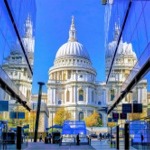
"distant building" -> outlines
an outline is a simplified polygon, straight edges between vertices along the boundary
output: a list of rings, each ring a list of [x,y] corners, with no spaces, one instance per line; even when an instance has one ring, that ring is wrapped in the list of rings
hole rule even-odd
[[[47,103],[47,93],[42,93],[41,98],[44,103]],[[37,101],[38,97],[38,94],[33,94],[31,99],[33,100],[31,101]]]
[[[45,129],[49,127],[48,124],[49,113],[47,105],[47,93],[42,93],[41,100],[40,114],[39,119],[38,132],[44,132],[47,130]],[[33,100],[30,102],[30,107],[32,108],[32,112],[36,114],[37,110],[37,106],[38,94],[34,94],[34,96],[33,94],[31,99]],[[35,124],[35,120],[36,119],[30,118],[33,119],[34,124]]]

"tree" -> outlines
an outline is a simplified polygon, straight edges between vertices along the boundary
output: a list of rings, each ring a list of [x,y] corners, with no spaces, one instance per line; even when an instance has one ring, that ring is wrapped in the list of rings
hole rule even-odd
[[[130,120],[135,120],[140,119],[140,114],[138,113],[132,113],[128,114],[129,121]]]
[[[71,113],[68,111],[64,109],[64,107],[60,108],[56,111],[56,113],[54,119],[55,124],[62,125],[65,120],[70,120],[71,118]]]
[[[142,119],[147,116],[147,111],[145,110],[144,109],[142,113],[132,113],[128,114],[128,118],[131,120],[137,120]]]
[[[107,126],[112,128],[112,127],[116,126],[116,122],[109,122],[108,121]]]
[[[29,124],[30,131],[34,131],[35,121],[36,116],[36,112],[34,111],[30,111],[30,112],[23,107],[24,106],[19,105],[17,107],[16,105],[13,109],[14,112],[25,112],[25,118],[23,119],[13,119],[9,118],[8,121],[8,126],[11,127],[16,127],[16,125],[21,125],[21,126]]]
[[[4,114],[0,113],[0,120],[3,120],[3,115]]]
[[[98,113],[99,112],[94,111],[91,115],[87,116],[84,120],[85,120],[86,126],[91,127],[96,126],[99,127],[97,126],[102,126],[102,121]]]

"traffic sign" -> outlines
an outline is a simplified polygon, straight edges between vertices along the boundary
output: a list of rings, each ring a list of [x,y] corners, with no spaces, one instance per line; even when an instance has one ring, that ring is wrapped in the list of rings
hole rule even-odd
[[[18,119],[24,119],[25,117],[25,112],[18,112]]]
[[[29,128],[29,124],[25,125],[22,127],[25,129]]]
[[[10,118],[13,119],[24,119],[25,117],[25,112],[10,112]]]
[[[131,113],[132,111],[132,105],[130,104],[122,104],[122,112],[125,113]]]
[[[137,104],[139,103],[134,103],[133,106],[133,113],[142,113],[142,104],[141,103]]]
[[[119,119],[119,113],[112,113],[112,118],[116,120],[117,119]]]
[[[8,101],[4,100],[0,100],[0,111],[8,111]]]
[[[127,113],[120,113],[120,119],[127,119]]]
[[[108,118],[108,122],[112,122],[112,118]]]

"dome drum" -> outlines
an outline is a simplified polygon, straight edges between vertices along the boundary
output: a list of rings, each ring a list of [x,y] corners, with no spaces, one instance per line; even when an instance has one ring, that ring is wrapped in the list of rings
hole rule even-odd
[[[68,67],[51,67],[49,71],[49,74],[58,72],[63,71],[72,71],[76,72],[80,71],[84,71],[88,73],[90,73],[96,75],[97,74],[95,69],[91,68],[79,67],[80,66],[76,67],[76,65],[73,69],[73,67],[66,66]]]

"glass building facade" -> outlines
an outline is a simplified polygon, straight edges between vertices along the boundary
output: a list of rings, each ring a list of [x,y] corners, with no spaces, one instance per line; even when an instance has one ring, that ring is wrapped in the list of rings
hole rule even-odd
[[[28,0],[30,1],[22,0],[2,0],[0,3],[0,119],[1,123],[6,122],[9,127],[16,127],[16,125],[24,125],[22,120],[25,116],[24,112],[30,110],[29,103],[31,99],[32,81],[33,70],[34,56],[35,30],[36,12],[36,5],[34,0]],[[15,118],[12,118],[12,115],[14,112],[18,112]],[[21,118],[19,118],[19,113],[23,114]],[[1,126],[0,131],[0,136],[3,129]]]
[[[108,94],[107,98],[108,104],[108,115],[112,117],[112,113],[125,114],[122,109],[122,103],[127,104],[131,104],[131,112],[127,114],[127,118],[117,118],[117,122],[116,122],[110,127],[114,126],[113,130],[110,132],[115,131],[111,134],[116,134],[117,140],[123,139],[122,143],[116,143],[117,147],[127,149],[123,146],[127,145],[126,141],[130,141],[130,145],[137,149],[149,149],[149,141],[150,125],[150,117],[149,119],[150,111],[149,109],[150,101],[149,97],[150,93],[150,62],[149,64],[150,56],[150,50],[149,46],[150,40],[150,23],[149,19],[150,15],[149,10],[150,5],[150,1],[134,0],[108,0],[105,10],[105,38],[106,60],[106,79]],[[129,124],[129,136],[127,139],[127,129],[125,129],[125,124]],[[112,90],[114,97],[111,96]],[[116,128],[118,125],[121,129]],[[142,109],[142,113],[140,112]],[[119,134],[119,138],[117,137]]]
[[[26,1],[24,0],[16,0],[7,0],[5,1],[1,1],[0,4],[0,58],[0,98],[1,100],[8,99],[18,99],[21,103],[21,99],[22,100],[26,101],[27,94],[23,94],[23,90],[20,90],[21,83],[23,79],[22,78],[23,75],[29,78],[26,80],[32,80],[33,68],[33,58],[34,60],[33,53],[32,55],[27,48],[33,44],[30,44],[26,45],[26,43],[30,42],[30,38],[26,37],[28,36],[26,32],[28,32],[31,24],[32,28],[32,36],[34,39],[35,30],[36,8],[35,1],[33,0]],[[28,42],[24,42],[27,41],[28,39]]]

